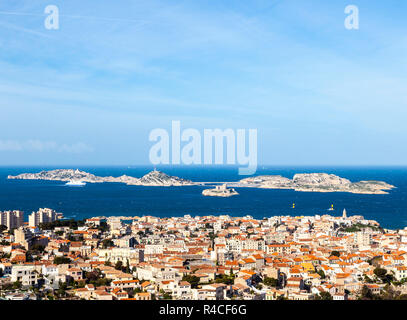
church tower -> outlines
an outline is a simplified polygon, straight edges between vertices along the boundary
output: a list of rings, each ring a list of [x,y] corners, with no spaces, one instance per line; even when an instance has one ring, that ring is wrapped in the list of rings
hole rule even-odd
[[[343,213],[342,218],[346,219],[347,217],[347,213],[345,208],[343,211]]]

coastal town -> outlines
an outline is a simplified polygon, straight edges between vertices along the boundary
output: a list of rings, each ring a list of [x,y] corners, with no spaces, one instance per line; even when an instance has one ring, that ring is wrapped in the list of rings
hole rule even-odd
[[[275,216],[259,220],[249,216],[242,217],[220,216],[198,216],[185,215],[180,217],[160,218],[151,216],[119,217],[95,217],[82,220],[64,219],[62,214],[47,208],[42,208],[24,218],[24,211],[0,211],[0,299],[5,300],[360,300],[384,300],[407,299],[407,227],[400,230],[387,230],[377,222],[357,215],[348,216],[345,209],[335,216],[324,214],[312,216]]]

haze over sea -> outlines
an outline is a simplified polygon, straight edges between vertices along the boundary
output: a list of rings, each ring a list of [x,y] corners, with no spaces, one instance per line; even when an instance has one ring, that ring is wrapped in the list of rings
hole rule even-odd
[[[327,172],[346,178],[353,182],[363,180],[380,180],[397,186],[386,195],[370,195],[343,193],[297,192],[293,190],[281,190],[246,188],[236,188],[241,195],[229,198],[205,197],[201,194],[202,190],[209,187],[197,186],[173,187],[157,187],[129,186],[119,183],[88,184],[83,187],[66,187],[62,181],[16,180],[8,180],[6,176],[24,173],[32,173],[44,170],[76,168],[100,176],[119,176],[124,174],[139,177],[154,169],[150,166],[124,167],[60,167],[0,167],[0,210],[10,210],[17,209],[25,211],[25,220],[32,211],[42,207],[48,207],[63,213],[66,218],[82,219],[94,216],[134,216],[151,215],[160,217],[181,216],[188,214],[195,216],[227,214],[233,216],[241,216],[250,215],[257,219],[278,215],[305,215],[328,214],[338,216],[342,214],[342,210],[346,208],[348,215],[362,215],[366,218],[376,220],[385,228],[403,228],[407,226],[407,167],[286,167],[260,166],[255,175],[280,175],[290,178],[296,173]],[[227,167],[158,167],[156,168],[168,174],[195,181],[216,182],[237,181],[245,177],[238,175],[237,168]],[[336,211],[327,211],[332,203]],[[292,203],[296,203],[296,208],[292,209]]]

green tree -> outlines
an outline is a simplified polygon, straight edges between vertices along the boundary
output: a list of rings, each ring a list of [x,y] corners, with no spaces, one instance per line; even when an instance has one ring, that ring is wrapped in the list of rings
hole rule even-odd
[[[374,274],[384,283],[389,283],[393,280],[393,276],[390,274],[388,274],[386,269],[378,267],[377,266],[374,270]]]
[[[172,298],[172,297],[169,293],[165,292],[163,295],[163,299],[166,300],[171,300]]]
[[[59,280],[59,287],[56,293],[57,293],[57,295],[61,297],[62,296],[66,296],[67,283],[65,282],[61,282],[63,281]]]
[[[19,289],[21,289],[22,285],[23,284],[19,281],[15,281],[12,286],[12,287],[14,290]]]
[[[98,227],[96,228],[102,232],[106,232],[110,229],[109,228],[108,224],[104,221],[102,221]]]
[[[325,279],[326,277],[325,272],[321,269],[316,272],[320,275],[321,279]]]
[[[274,278],[269,277],[265,277],[263,280],[263,283],[268,286],[275,287],[279,286],[278,285],[278,280]]]
[[[127,258],[126,262],[126,266],[123,271],[126,273],[131,273],[130,268],[129,258],[128,260]]]
[[[55,257],[53,262],[57,265],[62,264],[67,264],[71,262],[71,259],[67,257],[63,256],[59,256]]]
[[[395,300],[398,296],[399,295],[398,292],[395,291],[393,286],[389,284],[387,284],[384,288],[384,289],[380,296],[380,299],[385,300]]]
[[[324,292],[324,291],[322,292],[314,298],[316,299],[314,300],[333,300],[333,299],[332,295],[328,292]]]
[[[122,270],[123,265],[122,260],[121,262],[120,260],[116,262],[115,267],[116,270]]]
[[[33,251],[42,253],[43,251],[44,253],[45,247],[45,246],[38,244],[36,244],[32,246],[31,249]]]
[[[331,256],[341,257],[340,256],[340,252],[335,250],[331,252]]]
[[[386,273],[387,275],[387,270],[379,267],[378,267],[374,269],[374,273],[378,278],[382,278],[385,277]]]
[[[114,246],[114,244],[112,240],[110,239],[106,239],[102,241],[102,244],[103,248],[106,248],[104,249]]]
[[[196,276],[192,275],[185,275],[184,277],[183,275],[182,281],[186,281],[190,283],[191,284],[191,288],[196,289],[200,281],[200,278]]]
[[[43,223],[39,225],[39,228],[43,230],[53,230],[57,227],[68,227],[73,230],[77,230],[79,226],[84,226],[85,224],[85,220],[77,220],[72,219],[68,220],[58,220],[51,222],[47,223]]]
[[[364,277],[364,281],[367,283],[374,283],[374,281],[369,277],[365,274]]]
[[[234,275],[229,275],[223,274],[221,275],[217,275],[215,279],[215,283],[223,283],[229,285],[234,284]]]
[[[100,278],[100,277],[97,271],[93,271],[91,272],[87,272],[85,273],[85,277],[89,282],[96,281]]]
[[[374,298],[372,293],[370,289],[365,285],[362,288],[360,298],[363,300],[372,300]]]

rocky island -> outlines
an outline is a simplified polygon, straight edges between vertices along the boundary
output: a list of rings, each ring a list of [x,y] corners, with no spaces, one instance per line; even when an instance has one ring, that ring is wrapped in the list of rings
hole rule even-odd
[[[292,189],[296,191],[313,192],[345,192],[361,194],[387,194],[387,191],[396,187],[381,181],[368,181],[352,182],[349,180],[332,174],[322,173],[306,173],[302,174],[294,174],[293,180],[279,175],[269,175],[246,178],[241,180],[233,186],[246,187],[266,188],[273,189]]]
[[[220,186],[216,186],[215,189],[206,189],[202,191],[202,194],[205,196],[228,197],[230,197],[232,196],[240,194],[238,193],[232,188],[227,188],[226,184],[224,184]]]
[[[174,176],[170,176],[157,170],[152,171],[140,178],[124,175],[117,177],[108,176],[104,177],[96,176],[90,173],[78,170],[70,169],[56,169],[58,170],[42,171],[38,173],[25,173],[15,176],[8,175],[8,179],[21,179],[40,180],[63,181],[70,181],[75,180],[90,183],[100,183],[109,182],[124,183],[128,185],[151,186],[180,186],[197,185],[194,182]]]
[[[345,192],[361,194],[385,194],[396,186],[380,181],[366,181],[352,182],[348,179],[342,178],[333,174],[321,173],[303,173],[294,175],[293,180],[279,175],[267,175],[251,177],[243,179],[237,182],[224,182],[231,187],[248,187],[270,189],[292,189],[296,191],[311,192]],[[128,185],[149,186],[179,186],[208,185],[213,183],[194,182],[174,176],[170,176],[160,171],[156,170],[152,171],[140,178],[124,175],[117,177],[108,176],[102,177],[76,169],[59,169],[48,171],[42,171],[38,173],[25,173],[15,176],[8,175],[8,179],[54,180],[55,181],[70,181],[75,180],[90,183],[98,183],[109,182],[124,183]],[[214,189],[210,189],[204,190],[204,195],[227,197],[238,194],[235,190],[226,188],[226,186],[218,186]]]

